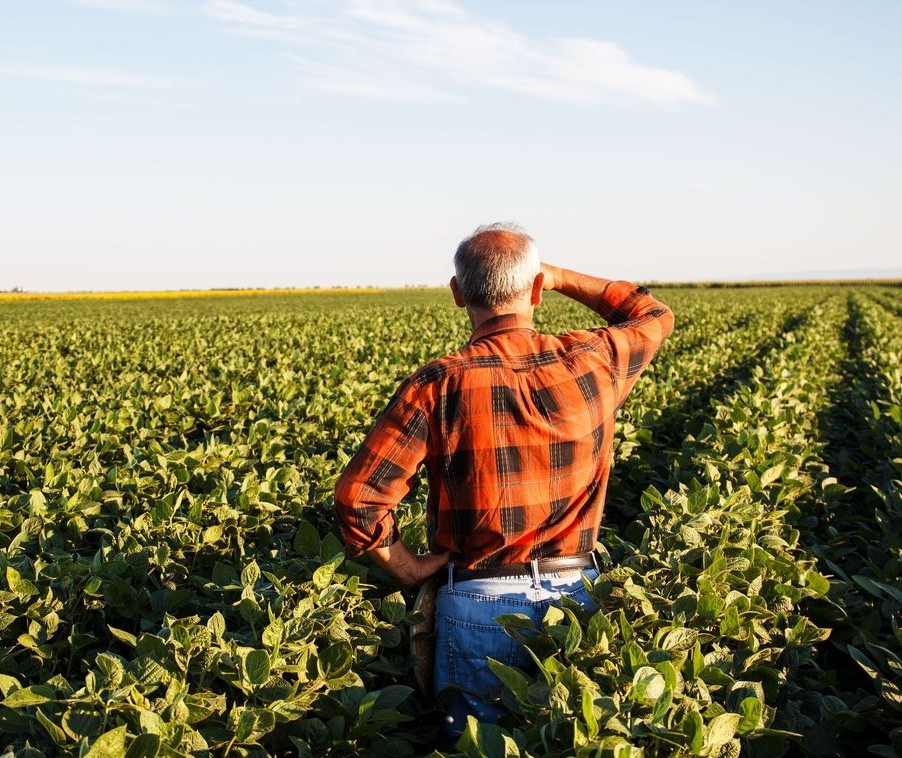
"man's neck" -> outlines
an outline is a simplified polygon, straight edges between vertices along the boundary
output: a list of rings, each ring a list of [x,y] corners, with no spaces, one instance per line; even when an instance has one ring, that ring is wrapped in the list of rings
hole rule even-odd
[[[477,331],[484,323],[500,316],[515,314],[521,318],[532,322],[534,307],[527,302],[517,302],[494,309],[484,309],[467,306],[467,311],[471,324],[473,332]]]

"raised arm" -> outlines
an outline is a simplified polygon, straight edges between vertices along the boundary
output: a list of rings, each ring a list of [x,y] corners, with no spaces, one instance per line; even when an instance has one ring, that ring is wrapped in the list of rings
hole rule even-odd
[[[663,328],[665,339],[673,330],[673,315],[669,308],[651,295],[647,288],[624,281],[617,281],[589,275],[544,263],[541,263],[544,276],[543,289],[556,291],[584,305],[602,316],[611,326],[640,317],[648,313],[654,313]]]
[[[647,288],[624,281],[616,281],[593,276],[543,263],[541,271],[544,275],[543,290],[556,291],[588,307],[608,322],[608,327],[590,330],[595,334],[601,348],[610,353],[612,362],[612,373],[617,385],[618,405],[622,404],[641,373],[648,365],[674,327],[674,318],[671,309],[651,295]]]

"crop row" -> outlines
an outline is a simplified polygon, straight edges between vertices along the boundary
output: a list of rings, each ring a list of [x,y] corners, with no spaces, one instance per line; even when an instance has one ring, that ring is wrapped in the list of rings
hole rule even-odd
[[[404,755],[428,753],[436,739],[432,705],[414,691],[407,645],[411,600],[369,564],[344,559],[330,510],[334,478],[399,380],[416,366],[465,342],[467,322],[445,301],[414,291],[400,306],[397,294],[128,304],[18,304],[1,312],[7,328],[0,340],[0,701],[0,728],[13,754],[246,755]],[[466,754],[637,754],[729,755],[741,747],[758,756],[848,744],[854,730],[876,746],[894,724],[894,687],[898,687],[898,606],[888,589],[898,577],[899,453],[899,341],[883,289],[846,297],[826,288],[788,289],[675,291],[664,296],[678,314],[678,329],[622,411],[603,549],[611,562],[593,590],[601,611],[553,610],[539,631],[507,618],[507,625],[536,652],[539,673],[499,669],[511,714],[501,728],[475,724],[456,749]],[[425,489],[419,485],[398,509],[402,533],[414,544],[423,544]],[[585,326],[585,311],[551,297],[538,315],[544,330]]]
[[[323,738],[310,706],[329,707],[329,691],[360,700],[367,690],[378,694],[365,702],[360,723],[348,723],[346,743],[394,752],[385,724],[411,719],[395,708],[412,690],[401,683],[410,667],[402,651],[404,604],[393,588],[366,585],[366,568],[342,562],[341,546],[334,534],[329,500],[337,469],[400,376],[442,347],[455,328],[439,309],[350,306],[329,313],[253,312],[232,314],[223,302],[205,314],[157,314],[149,308],[121,316],[110,306],[64,312],[64,318],[20,320],[2,345],[0,415],[0,522],[2,590],[0,594],[0,691],[6,698],[0,712],[0,731],[45,753],[70,753],[125,744],[134,755],[186,754],[206,751],[257,754],[292,748],[292,738],[314,745]],[[340,752],[343,737],[336,730],[327,740]],[[417,740],[416,730],[409,730],[405,745]]]
[[[668,456],[650,455],[649,468],[671,487],[664,492],[649,487],[640,499],[645,515],[626,532],[609,531],[604,535],[612,563],[593,589],[603,609],[587,619],[552,612],[541,632],[543,661],[540,678],[519,687],[512,710],[526,718],[509,734],[526,754],[594,754],[599,747],[616,755],[630,755],[641,747],[647,754],[736,754],[742,737],[747,751],[760,755],[781,754],[793,734],[809,733],[822,713],[801,705],[809,698],[800,682],[816,668],[811,646],[828,636],[804,614],[806,601],[826,596],[830,584],[800,547],[799,534],[788,518],[831,488],[812,443],[817,434],[815,413],[832,365],[822,360],[825,334],[838,341],[837,310],[834,303],[814,308],[809,318],[771,343],[746,381],[735,389],[709,398],[710,411]],[[648,413],[643,404],[656,402],[637,393],[630,414]],[[686,483],[687,470],[695,471],[698,479]]]
[[[835,579],[832,593],[834,618],[833,648],[828,653],[837,673],[837,692],[854,691],[856,708],[836,709],[835,722],[850,732],[871,728],[890,735],[893,748],[883,748],[881,755],[897,755],[902,749],[902,624],[902,592],[898,591],[902,568],[902,539],[897,526],[902,515],[902,342],[896,317],[864,296],[850,295],[838,379],[831,388],[831,403],[820,418],[826,441],[825,458],[845,491],[836,503],[813,509],[819,520],[811,536],[811,549]]]

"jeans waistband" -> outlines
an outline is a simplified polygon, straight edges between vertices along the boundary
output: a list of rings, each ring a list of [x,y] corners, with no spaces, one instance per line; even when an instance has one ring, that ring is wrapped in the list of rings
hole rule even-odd
[[[440,570],[436,576],[436,585],[441,586],[450,583],[477,579],[536,575],[546,573],[558,573],[589,568],[597,568],[597,562],[593,553],[585,553],[580,555],[570,556],[560,556],[538,559],[525,563],[509,564],[495,567],[480,569],[470,569],[462,568],[450,563],[447,570]]]

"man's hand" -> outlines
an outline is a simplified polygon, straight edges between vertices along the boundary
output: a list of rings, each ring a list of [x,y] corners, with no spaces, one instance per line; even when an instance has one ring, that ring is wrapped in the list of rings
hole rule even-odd
[[[541,267],[541,271],[544,275],[543,290],[546,291],[553,291],[557,288],[560,281],[561,268],[542,262],[540,265]]]
[[[450,557],[449,553],[438,554],[428,553],[420,555],[414,554],[403,541],[399,540],[387,547],[374,548],[366,553],[381,567],[394,577],[399,582],[408,586],[418,586],[447,564]]]

